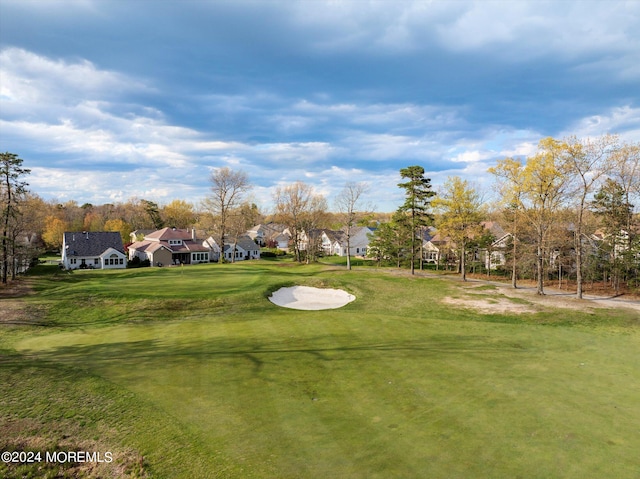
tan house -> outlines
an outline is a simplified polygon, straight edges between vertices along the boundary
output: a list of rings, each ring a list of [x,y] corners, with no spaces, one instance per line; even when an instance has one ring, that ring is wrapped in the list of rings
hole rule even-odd
[[[141,261],[148,260],[152,266],[207,263],[210,261],[210,252],[209,248],[203,245],[201,241],[197,240],[195,230],[170,228],[164,228],[145,235],[144,241],[137,241],[129,246],[129,256],[130,260],[137,256]]]

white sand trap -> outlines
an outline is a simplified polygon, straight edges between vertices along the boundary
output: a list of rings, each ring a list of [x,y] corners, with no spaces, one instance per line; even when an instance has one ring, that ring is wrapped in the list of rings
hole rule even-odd
[[[355,296],[338,289],[325,289],[302,286],[295,286],[293,287],[285,287],[273,292],[269,299],[273,303],[282,307],[301,310],[315,310],[334,309],[342,307],[356,299]]]

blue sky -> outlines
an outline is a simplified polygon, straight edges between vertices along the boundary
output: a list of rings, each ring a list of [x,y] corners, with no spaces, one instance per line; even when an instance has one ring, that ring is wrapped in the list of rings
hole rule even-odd
[[[164,0],[60,1],[0,0],[0,150],[18,153],[32,173],[28,179],[31,189],[46,199],[97,204],[144,197],[162,204],[178,198],[196,203],[208,194],[210,173],[222,165],[247,171],[254,186],[254,200],[268,212],[274,187],[298,180],[308,182],[331,200],[347,181],[365,181],[372,185],[368,199],[381,211],[391,211],[401,204],[399,168],[421,164],[436,188],[449,176],[460,175],[491,197],[492,179],[485,171],[499,158],[532,154],[541,137],[592,136],[615,132],[628,141],[640,141],[640,1],[320,1],[172,1]]]

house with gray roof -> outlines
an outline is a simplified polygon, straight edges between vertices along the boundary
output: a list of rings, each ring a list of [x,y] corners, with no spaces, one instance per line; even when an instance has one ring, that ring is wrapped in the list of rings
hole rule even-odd
[[[254,259],[260,259],[260,248],[256,242],[248,235],[241,235],[236,242],[226,240],[224,247],[224,261],[231,262]],[[210,249],[212,261],[218,261],[220,252],[219,246],[217,242],[213,237],[209,237],[203,244]]]
[[[65,232],[63,236],[62,255],[62,266],[66,269],[111,269],[126,268],[127,262],[127,258],[124,250],[120,233],[116,232]]]
[[[347,256],[347,234],[345,229],[337,230],[322,229],[320,232],[320,239],[321,247],[326,255]],[[370,240],[370,236],[374,230],[368,227],[352,227],[350,232],[349,243],[349,252],[351,256],[366,256]]]

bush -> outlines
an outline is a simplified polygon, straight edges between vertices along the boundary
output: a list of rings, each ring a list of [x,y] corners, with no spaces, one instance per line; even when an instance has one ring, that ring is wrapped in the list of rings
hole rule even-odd
[[[262,248],[261,251],[261,257],[272,257],[270,258],[281,256],[285,256],[286,252],[281,250],[277,248]]]
[[[132,268],[149,267],[150,265],[150,259],[140,260],[140,258],[136,256],[134,258],[130,260],[127,264],[127,268]]]

